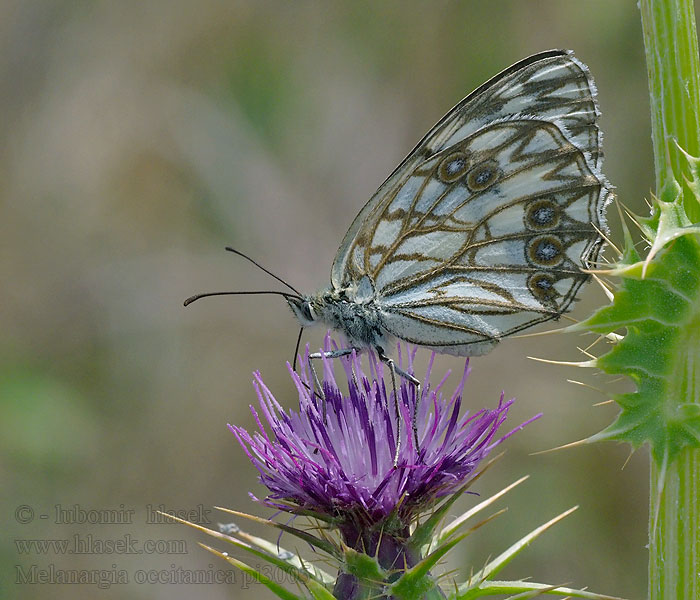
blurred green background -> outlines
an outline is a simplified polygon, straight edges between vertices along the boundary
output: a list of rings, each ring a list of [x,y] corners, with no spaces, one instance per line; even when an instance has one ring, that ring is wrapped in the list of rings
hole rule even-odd
[[[160,0],[129,2],[5,0],[0,6],[0,228],[2,295],[0,353],[0,474],[3,483],[2,598],[201,599],[270,597],[262,587],[238,578],[231,585],[136,583],[137,571],[228,570],[195,543],[204,537],[178,525],[146,524],[148,505],[188,511],[222,505],[269,517],[270,511],[252,503],[247,493],[264,494],[255,473],[226,427],[227,421],[253,428],[251,372],[258,368],[283,405],[295,400],[284,364],[291,357],[297,326],[279,297],[209,299],[185,309],[181,301],[197,291],[280,287],[247,263],[222,250],[227,243],[244,250],[303,290],[325,286],[336,246],[363,203],[431,125],[476,85],[520,58],[553,47],[571,48],[591,69],[599,88],[608,175],[624,204],[640,213],[653,185],[647,90],[639,13],[632,0],[305,3]],[[598,392],[566,382],[573,378],[597,387],[611,383],[596,373],[532,362],[527,355],[577,361],[591,337],[556,335],[505,341],[489,356],[475,359],[466,404],[473,407],[494,406],[502,389],[519,399],[510,417],[513,426],[541,410],[546,416],[507,442],[508,454],[476,487],[484,495],[529,472],[531,479],[498,505],[510,511],[470,538],[446,567],[464,576],[527,532],[575,503],[581,508],[536,543],[502,575],[579,586],[636,599],[646,595],[647,453],[613,445],[586,446],[543,455],[530,454],[589,436],[610,422],[617,410]],[[94,550],[81,555],[20,540],[88,539],[185,540],[184,552],[159,543],[153,553],[123,555]],[[16,583],[34,564],[36,570],[125,570],[131,583],[109,586]],[[57,523],[55,506],[86,510],[133,509],[131,524]],[[581,319],[606,298],[590,284],[572,314]],[[459,361],[440,356],[439,367],[460,369]],[[304,338],[317,348],[323,331],[315,331]],[[618,218],[612,213],[613,236],[619,238]],[[212,511],[211,523],[229,520]]]

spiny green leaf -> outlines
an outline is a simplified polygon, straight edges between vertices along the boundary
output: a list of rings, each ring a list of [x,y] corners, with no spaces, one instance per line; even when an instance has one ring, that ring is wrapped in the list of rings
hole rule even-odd
[[[462,584],[457,588],[460,594],[467,591],[468,589],[480,587],[484,581],[488,580],[501,570],[533,541],[556,523],[575,511],[579,507],[573,507],[542,525],[531,532],[512,545],[470,578],[470,580]]]
[[[700,373],[700,241],[696,235],[683,235],[661,250],[643,273],[642,263],[638,263],[624,273],[612,305],[602,309],[576,328],[607,334],[624,327],[627,331],[623,340],[596,361],[597,367],[610,374],[622,374],[631,378],[637,386],[636,392],[614,396],[622,410],[613,424],[592,437],[588,441],[609,440],[626,441],[636,448],[646,441],[650,442],[653,456],[659,465],[666,458],[671,460],[686,447],[700,447],[700,410],[697,396],[700,392],[695,384]]]
[[[460,516],[456,518],[448,525],[442,529],[437,538],[438,544],[448,539],[473,516],[490,505],[515,487],[529,478],[527,474],[516,481],[465,512]]]
[[[674,240],[682,236],[700,233],[700,226],[692,224],[685,213],[683,201],[682,188],[675,180],[671,179],[668,188],[674,184],[670,189],[662,191],[662,198],[654,203],[652,216],[646,219],[639,219],[640,223],[646,224],[650,231],[654,231],[654,236],[649,240],[652,244],[645,259],[642,273],[643,277],[650,263],[660,250]]]
[[[290,552],[279,546],[278,542],[272,542],[240,530],[234,534],[253,545],[257,546],[268,553],[277,557],[293,567],[299,569],[303,572],[308,574],[316,580],[325,584],[332,584],[336,578],[313,563],[304,560],[297,554]]]
[[[193,528],[212,537],[233,545],[273,564],[301,581],[305,581],[309,577],[317,580],[320,584],[331,583],[336,580],[331,575],[311,564],[307,566],[298,555],[287,551],[273,543],[240,530],[235,534],[262,549],[258,550],[252,546],[232,536],[181,518],[158,511],[161,515],[166,515],[173,520]],[[281,558],[286,554],[286,558]]]
[[[236,567],[242,571],[252,576],[255,580],[264,585],[279,597],[285,600],[304,600],[304,598],[289,591],[268,577],[243,562],[206,545],[199,543],[200,546],[213,554],[225,560],[230,564]],[[331,594],[329,598],[334,598]]]
[[[409,547],[416,550],[427,544],[439,524],[446,514],[449,509],[454,503],[471,484],[471,481],[456,492],[448,497],[448,499],[435,509],[428,519],[419,525],[412,534],[409,541]]]
[[[344,568],[349,573],[359,578],[374,581],[382,581],[386,578],[387,573],[380,565],[376,558],[357,551],[347,546],[343,547],[345,562]]]
[[[685,181],[697,202],[700,202],[700,157],[697,157],[690,154],[678,144],[677,140],[674,140],[675,145],[685,158],[687,162],[687,166],[690,173],[690,177],[685,177]]]
[[[321,539],[306,532],[290,526],[237,511],[223,507],[214,507],[224,512],[240,517],[265,525],[278,529],[297,537],[308,543],[316,548],[324,551],[338,560],[340,556],[338,549],[334,545],[327,541]]]
[[[584,590],[579,590],[561,586],[553,586],[541,583],[518,581],[488,581],[483,583],[477,588],[471,588],[463,592],[457,592],[448,596],[448,600],[471,600],[482,597],[509,594],[519,594],[531,592],[542,594],[580,598],[588,600],[623,600],[622,598],[599,594]]]
[[[430,575],[430,571],[441,558],[458,543],[470,533],[467,532],[440,546],[417,564],[403,573],[399,579],[391,586],[391,592],[394,596],[403,600],[412,600],[415,598],[422,598],[427,591],[438,586],[437,585],[434,578]]]
[[[309,580],[306,584],[307,588],[311,593],[315,600],[336,600],[335,596],[327,589],[321,584],[314,580]]]
[[[219,540],[229,543],[276,566],[293,577],[300,582],[306,584],[314,578],[320,585],[333,583],[334,578],[312,565],[306,566],[296,554],[288,553],[289,557],[283,558],[279,555],[286,551],[276,551],[276,545],[241,531],[236,534],[262,548],[262,551],[234,537],[189,521],[158,511],[163,515],[167,515],[170,519],[193,528]]]

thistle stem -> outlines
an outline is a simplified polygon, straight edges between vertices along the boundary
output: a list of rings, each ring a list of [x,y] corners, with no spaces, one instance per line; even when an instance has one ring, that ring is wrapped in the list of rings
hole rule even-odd
[[[685,211],[692,222],[700,222],[700,204],[684,180],[688,175],[686,162],[673,141],[694,157],[700,155],[700,63],[693,0],[640,0],[644,40],[650,91],[651,115],[657,195],[661,200],[667,200],[664,191],[672,188],[674,181],[682,184]],[[649,596],[651,600],[688,600],[700,598],[700,450],[691,448],[684,451],[669,464],[651,462],[650,521]],[[700,403],[700,323],[694,323],[694,330],[687,333],[689,350],[686,363],[678,366],[674,388],[679,409],[697,410]]]
[[[641,14],[650,93],[652,135],[657,193],[659,197],[672,178],[679,182],[683,182],[685,160],[675,145],[674,140],[687,152],[694,156],[700,155],[700,62],[698,58],[698,45],[693,0],[639,0]],[[686,213],[693,222],[700,222],[700,207],[690,190],[684,189],[686,199],[685,206]]]

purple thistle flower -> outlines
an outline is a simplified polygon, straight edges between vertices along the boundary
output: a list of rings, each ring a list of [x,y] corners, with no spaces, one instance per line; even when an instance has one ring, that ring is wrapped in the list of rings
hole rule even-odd
[[[370,378],[363,373],[360,358],[355,355],[340,359],[347,376],[349,393],[343,394],[336,382],[330,360],[324,360],[323,386],[326,402],[325,414],[318,395],[312,393],[313,381],[305,368],[300,375],[288,367],[299,394],[299,410],[285,412],[264,383],[259,372],[254,373],[254,385],[259,399],[260,411],[250,407],[260,431],[250,434],[241,427],[228,425],[260,474],[260,481],[271,491],[264,504],[289,512],[308,511],[335,520],[349,543],[353,544],[359,531],[379,525],[398,534],[406,530],[415,517],[431,508],[439,499],[463,486],[492,449],[536,417],[500,437],[495,437],[514,400],[505,401],[502,393],[497,407],[459,416],[464,388],[469,371],[467,359],[461,381],[449,399],[441,390],[450,372],[431,390],[429,381],[433,365],[433,353],[423,384],[417,419],[419,450],[414,447],[411,422],[416,388],[402,378],[397,377],[402,423],[400,428],[401,446],[398,463],[394,465],[397,431],[391,378],[383,379],[383,366],[374,354],[369,352]],[[412,373],[414,350],[408,353],[408,371]],[[263,421],[273,434],[268,436]]]

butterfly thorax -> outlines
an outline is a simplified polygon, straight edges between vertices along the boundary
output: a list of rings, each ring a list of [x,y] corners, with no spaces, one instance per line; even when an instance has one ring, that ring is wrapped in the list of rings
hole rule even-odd
[[[358,348],[375,347],[387,348],[387,335],[381,324],[380,309],[376,299],[373,287],[368,277],[361,280],[359,285],[352,285],[341,288],[330,287],[315,294],[303,297],[301,301],[289,300],[290,307],[303,327],[321,324],[344,334],[351,346]]]

